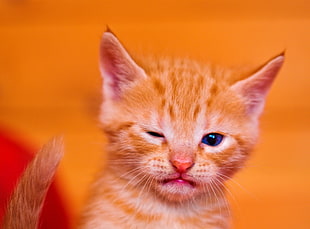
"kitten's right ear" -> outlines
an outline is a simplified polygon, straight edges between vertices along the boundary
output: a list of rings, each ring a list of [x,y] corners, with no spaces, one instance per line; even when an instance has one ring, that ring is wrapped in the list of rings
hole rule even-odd
[[[134,81],[146,77],[146,75],[143,69],[137,65],[113,33],[109,30],[104,33],[101,41],[100,50],[100,69],[102,76],[104,79],[103,87],[105,99],[119,99],[122,95],[125,89],[130,87]]]

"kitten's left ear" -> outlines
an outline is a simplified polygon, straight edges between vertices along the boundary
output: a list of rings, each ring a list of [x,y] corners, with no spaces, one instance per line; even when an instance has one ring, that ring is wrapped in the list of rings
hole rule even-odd
[[[247,108],[247,113],[251,115],[260,115],[263,109],[266,97],[271,86],[274,80],[284,61],[284,52],[269,61],[261,67],[253,74],[249,77],[245,79],[238,81],[232,85],[232,89],[234,90],[244,98]]]
[[[101,42],[100,49],[100,69],[102,76],[104,79],[103,87],[105,99],[117,99],[121,97],[123,92],[132,85],[132,83],[140,78],[146,77],[144,70],[138,66],[113,33],[108,29],[103,35]]]

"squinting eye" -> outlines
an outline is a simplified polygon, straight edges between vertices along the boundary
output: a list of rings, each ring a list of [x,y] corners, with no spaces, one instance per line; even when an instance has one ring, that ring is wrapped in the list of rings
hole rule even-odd
[[[164,135],[156,132],[148,131],[149,132],[145,132],[152,136],[160,138],[164,138]]]
[[[216,133],[210,133],[206,135],[202,138],[202,143],[203,143],[210,146],[215,146],[219,145],[222,141],[224,136],[220,134]]]

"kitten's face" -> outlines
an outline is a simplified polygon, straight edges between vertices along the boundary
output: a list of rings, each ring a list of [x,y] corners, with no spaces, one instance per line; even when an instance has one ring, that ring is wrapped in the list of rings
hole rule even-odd
[[[172,202],[180,202],[211,193],[217,192],[217,187],[234,174],[244,163],[257,137],[257,120],[260,113],[263,101],[263,92],[260,98],[249,100],[264,88],[270,88],[259,81],[250,84],[246,79],[233,84],[228,75],[223,73],[211,73],[210,69],[202,67],[192,61],[164,61],[158,65],[150,64],[145,71],[134,63],[122,47],[112,34],[111,40],[103,39],[102,50],[102,71],[105,78],[105,100],[102,106],[101,120],[109,140],[110,162],[110,168],[123,179],[127,180],[129,185],[140,186],[141,192],[151,192],[156,196]],[[253,85],[260,88],[258,92],[253,89]],[[249,97],[243,97],[246,92]],[[109,46],[114,47],[109,51]],[[119,46],[120,50],[115,49]]]
[[[146,79],[140,81],[130,90],[125,93],[124,99],[109,105],[109,110],[103,121],[110,119],[107,129],[112,137],[111,142],[113,146],[113,160],[117,160],[122,164],[120,174],[127,173],[126,179],[131,180],[158,193],[164,198],[173,201],[180,201],[212,191],[211,186],[218,185],[232,175],[243,163],[256,137],[256,122],[245,115],[245,108],[238,96],[222,82],[217,82],[207,71],[201,72],[186,68],[191,67],[189,63],[184,63],[184,66],[176,66],[170,65],[171,69],[160,71],[150,71]]]

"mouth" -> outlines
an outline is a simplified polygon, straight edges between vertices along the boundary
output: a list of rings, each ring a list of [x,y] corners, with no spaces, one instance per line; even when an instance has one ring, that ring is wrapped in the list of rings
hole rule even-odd
[[[191,198],[199,191],[198,184],[193,181],[190,177],[188,178],[186,174],[175,174],[165,179],[160,181],[158,186],[157,187],[160,195],[166,199],[173,202],[180,202],[185,201]]]
[[[162,181],[163,185],[172,185],[181,187],[182,186],[190,186],[194,188],[196,186],[195,182],[185,179],[181,177],[177,177],[179,178],[170,179],[166,179]]]

